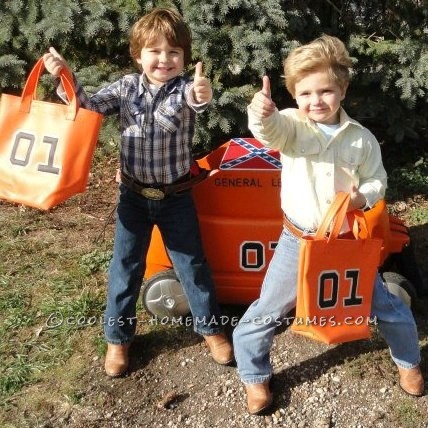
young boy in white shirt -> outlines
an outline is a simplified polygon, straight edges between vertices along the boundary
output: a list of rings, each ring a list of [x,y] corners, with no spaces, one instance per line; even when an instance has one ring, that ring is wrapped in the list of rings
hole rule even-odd
[[[263,283],[260,298],[249,307],[234,332],[234,347],[239,374],[246,387],[248,411],[255,415],[267,409],[272,404],[272,395],[269,386],[272,370],[270,362],[270,351],[276,326],[296,304],[299,240],[303,234],[316,230],[322,218],[338,191],[351,193],[350,210],[370,208],[385,195],[387,177],[382,162],[380,147],[374,135],[359,123],[348,116],[341,106],[341,102],[345,97],[349,82],[352,63],[344,44],[336,37],[323,36],[292,51],[284,63],[286,87],[296,101],[298,107],[278,111],[271,98],[269,78],[264,76],[262,90],[256,93],[248,109],[249,127],[255,137],[267,146],[280,151],[282,164],[281,186],[281,206],[285,217],[283,230]],[[411,311],[400,299],[389,292],[378,273],[376,280],[372,303],[372,315],[377,318],[379,330],[389,346],[391,355],[398,368],[401,388],[410,395],[419,396],[424,392],[424,381],[419,367],[420,355],[416,326]]]

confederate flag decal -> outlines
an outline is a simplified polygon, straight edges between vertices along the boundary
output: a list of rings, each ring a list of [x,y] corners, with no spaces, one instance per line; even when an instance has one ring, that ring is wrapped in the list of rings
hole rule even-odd
[[[231,140],[222,160],[220,167],[223,170],[270,170],[281,169],[281,163],[279,159],[279,151],[264,147],[257,139],[251,138],[236,138]]]

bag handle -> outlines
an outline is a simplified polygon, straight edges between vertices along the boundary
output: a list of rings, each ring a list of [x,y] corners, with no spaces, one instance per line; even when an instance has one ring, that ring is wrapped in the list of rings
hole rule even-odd
[[[342,226],[345,219],[350,199],[350,194],[345,192],[337,192],[335,198],[333,202],[324,216],[315,234],[314,239],[318,240],[325,239],[328,230],[332,222],[334,223],[330,232],[329,241],[331,238],[336,239],[340,232]]]
[[[355,210],[351,212],[354,218],[353,233],[357,240],[358,238],[359,240],[359,234],[361,230],[363,232],[363,236],[370,237],[370,233],[369,232],[366,218],[361,210]]]
[[[26,113],[30,112],[32,102],[36,97],[37,86],[42,72],[44,71],[44,65],[43,58],[40,58],[31,71],[24,87],[21,97],[21,102],[20,111]],[[66,117],[67,120],[75,120],[79,106],[75,91],[74,81],[70,72],[63,67],[60,73],[60,78],[69,102]]]
[[[325,239],[329,226],[333,223],[329,234],[328,241],[331,239],[337,239],[339,235],[346,216],[350,224],[353,220],[352,231],[355,239],[359,239],[359,233],[361,229],[364,233],[363,236],[369,236],[367,221],[362,211],[356,210],[348,213],[347,211],[350,200],[350,194],[345,192],[338,192],[332,204],[326,213],[313,239]]]

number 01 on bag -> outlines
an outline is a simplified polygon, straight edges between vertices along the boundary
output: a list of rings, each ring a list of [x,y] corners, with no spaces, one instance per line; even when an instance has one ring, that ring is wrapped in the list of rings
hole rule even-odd
[[[21,97],[6,94],[2,94],[0,105],[0,199],[22,204],[41,209],[48,209],[64,201],[74,195],[85,191],[91,164],[102,120],[102,115],[79,107],[72,76],[66,70],[62,71],[60,77],[69,101],[68,105],[37,100],[36,95],[38,81],[44,69],[43,61],[41,58],[35,65],[28,78]]]
[[[359,239],[358,228],[365,229],[367,237],[367,227],[364,216],[360,211],[347,214],[350,194],[339,192],[316,232],[315,236],[310,235],[302,237],[300,244],[296,314],[291,330],[295,332],[328,344],[346,342],[370,337],[370,320],[372,296],[381,252],[382,240],[373,238]],[[346,216],[354,222],[353,227],[353,236],[344,238],[339,235]],[[329,233],[326,231],[332,225]]]

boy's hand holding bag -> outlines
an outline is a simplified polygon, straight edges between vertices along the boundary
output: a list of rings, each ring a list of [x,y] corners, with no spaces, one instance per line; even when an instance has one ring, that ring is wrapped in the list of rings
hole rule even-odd
[[[300,245],[296,316],[290,330],[328,344],[351,341],[370,337],[369,323],[372,297],[382,243],[382,239],[359,239],[358,228],[368,229],[363,214],[359,210],[348,214],[348,219],[353,220],[353,237],[340,237],[339,234],[347,214],[350,195],[339,191],[315,234],[302,237]],[[331,231],[327,233],[331,223]]]
[[[64,201],[74,195],[85,191],[91,164],[102,120],[102,114],[81,108],[77,99],[72,75],[65,69],[61,70],[60,77],[69,101],[68,105],[40,101],[36,99],[37,84],[44,69],[43,59],[39,59],[28,78],[21,97],[2,94],[0,104],[0,199],[18,203],[41,209],[48,209]]]

